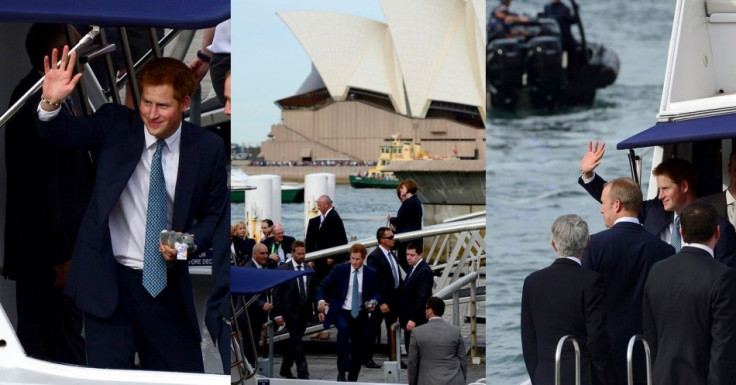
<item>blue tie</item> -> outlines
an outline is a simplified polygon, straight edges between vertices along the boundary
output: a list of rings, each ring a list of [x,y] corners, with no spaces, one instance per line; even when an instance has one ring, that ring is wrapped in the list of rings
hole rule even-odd
[[[151,171],[146,224],[146,233],[144,251],[143,278],[143,285],[154,298],[166,287],[167,282],[165,261],[159,251],[160,233],[166,228],[167,212],[165,179],[163,173],[161,157],[163,148],[166,144],[164,140],[158,140],[156,149],[151,162]]]
[[[352,296],[351,315],[354,319],[358,317],[360,307],[358,274],[358,270],[354,270],[353,287],[352,292]]]
[[[671,244],[675,249],[677,253],[681,250],[681,246],[680,223],[680,218],[678,215],[675,219],[675,222],[672,235],[671,236]]]

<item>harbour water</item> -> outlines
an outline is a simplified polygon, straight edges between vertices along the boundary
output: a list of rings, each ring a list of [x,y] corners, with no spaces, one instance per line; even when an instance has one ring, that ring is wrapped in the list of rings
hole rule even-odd
[[[358,240],[375,237],[376,230],[381,226],[386,226],[386,214],[396,215],[400,204],[394,189],[358,189],[352,188],[348,185],[338,184],[335,190],[335,195],[332,199],[336,210],[342,218],[346,231],[349,240],[353,239]],[[304,203],[282,204],[282,223],[286,234],[302,240],[305,234],[304,217]],[[232,222],[243,220],[245,207],[243,203],[232,203],[231,208],[231,214]]]
[[[618,54],[621,62],[619,77],[615,84],[599,92],[593,109],[564,111],[550,115],[523,112],[511,114],[490,114],[488,119],[487,162],[488,249],[487,274],[487,384],[518,384],[528,378],[522,357],[519,326],[521,293],[524,278],[532,272],[550,264],[556,256],[549,243],[551,223],[559,215],[573,213],[580,215],[587,221],[593,234],[604,229],[598,203],[587,195],[577,183],[580,160],[586,150],[588,140],[605,140],[608,149],[598,172],[608,179],[630,175],[626,153],[615,150],[616,143],[654,124],[660,100],[675,1],[638,1],[580,2],[587,41],[603,43]],[[512,11],[534,15],[542,9],[544,2],[539,0],[512,3]],[[490,0],[486,2],[490,12],[499,2]],[[643,167],[646,177],[650,166],[646,161]]]

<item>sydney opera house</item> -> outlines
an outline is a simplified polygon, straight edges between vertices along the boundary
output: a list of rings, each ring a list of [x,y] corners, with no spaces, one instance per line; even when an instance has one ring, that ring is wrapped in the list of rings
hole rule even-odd
[[[403,140],[417,142],[429,155],[440,156],[455,154],[462,159],[485,159],[485,2],[481,0],[379,0],[386,23],[355,16],[321,11],[292,11],[278,13],[312,60],[313,70],[295,94],[275,101],[282,111],[282,121],[272,126],[268,140],[262,143],[260,156],[267,161],[312,161],[328,159],[371,161],[377,158],[379,145],[398,133]]]

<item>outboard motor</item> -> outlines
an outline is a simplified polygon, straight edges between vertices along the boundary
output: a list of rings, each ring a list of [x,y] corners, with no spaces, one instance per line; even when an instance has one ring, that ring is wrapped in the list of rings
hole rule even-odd
[[[486,76],[489,90],[491,94],[491,103],[494,108],[515,108],[522,85],[522,80],[524,72],[524,46],[519,40],[511,38],[504,38],[490,41],[487,48],[487,55]]]
[[[560,40],[558,36],[539,36],[530,40],[527,44],[527,55],[526,59],[527,77],[527,83],[530,93],[530,102],[533,108],[537,108],[554,109],[559,101],[559,97],[561,93],[567,85],[567,80],[565,72],[562,66],[562,48]]]

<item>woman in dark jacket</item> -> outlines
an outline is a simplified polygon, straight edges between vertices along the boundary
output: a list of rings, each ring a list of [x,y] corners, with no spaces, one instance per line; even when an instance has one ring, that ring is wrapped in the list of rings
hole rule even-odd
[[[256,241],[247,237],[245,222],[239,221],[232,226],[231,233],[232,246],[231,248],[234,264],[240,266],[244,266],[251,258],[252,250]]]
[[[397,189],[397,194],[402,202],[397,214],[394,218],[389,213],[387,217],[395,234],[405,233],[422,229],[422,218],[423,212],[422,205],[417,196],[418,186],[415,181],[408,179],[401,182]],[[399,264],[403,267],[405,271],[408,271],[409,266],[406,259],[406,252],[405,247],[409,242],[395,242]],[[421,243],[423,239],[418,239],[417,241]]]

